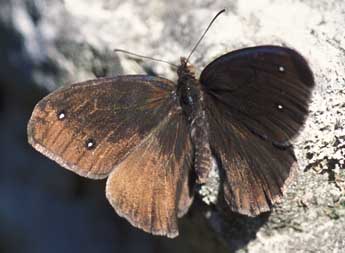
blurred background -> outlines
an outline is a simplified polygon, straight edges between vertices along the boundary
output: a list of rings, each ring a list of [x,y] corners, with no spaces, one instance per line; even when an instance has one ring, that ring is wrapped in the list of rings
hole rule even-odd
[[[345,137],[344,129],[345,117],[345,47],[344,28],[345,4],[343,0],[321,1],[301,0],[214,1],[190,0],[160,1],[156,0],[130,0],[126,1],[110,0],[0,0],[0,166],[0,252],[84,252],[227,252],[345,252],[345,199],[344,195],[345,177],[344,169]],[[186,56],[214,15],[222,8],[227,8],[227,12],[218,19],[191,59],[199,71],[214,58],[226,52],[243,47],[264,44],[284,45],[295,48],[307,58],[314,72],[317,85],[310,110],[310,117],[301,136],[295,142],[297,155],[301,166],[300,174],[290,189],[282,205],[278,205],[272,213],[256,220],[236,219],[221,220],[208,218],[207,225],[201,225],[197,214],[190,213],[181,227],[181,235],[177,241],[151,236],[136,229],[115,213],[105,198],[105,182],[84,179],[62,168],[34,150],[27,144],[26,125],[35,104],[44,96],[61,85],[103,76],[146,73],[163,76],[176,81],[176,74],[165,64],[139,60],[113,53],[113,49],[119,48],[178,63],[180,56]]]

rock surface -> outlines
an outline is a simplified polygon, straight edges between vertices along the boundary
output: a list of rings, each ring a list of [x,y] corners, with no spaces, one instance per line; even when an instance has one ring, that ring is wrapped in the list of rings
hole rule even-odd
[[[344,252],[345,248],[345,129],[345,38],[343,33],[345,9],[344,0],[224,1],[178,0],[174,1],[144,0],[113,1],[107,0],[67,0],[63,1],[35,0],[10,0],[0,2],[0,100],[2,152],[2,167],[0,171],[0,252],[95,252],[135,252],[139,249],[143,252],[209,252],[217,247],[218,252]],[[208,62],[226,52],[243,47],[264,44],[285,45],[296,49],[307,58],[315,74],[316,85],[310,110],[310,116],[301,134],[295,141],[296,151],[301,169],[296,179],[288,190],[283,203],[275,207],[272,213],[253,219],[234,216],[228,219],[221,217],[215,212],[206,208],[204,213],[215,234],[200,225],[202,218],[192,214],[186,217],[181,237],[176,241],[153,238],[134,229],[115,215],[104,198],[103,183],[84,180],[60,168],[32,150],[26,143],[26,122],[35,102],[45,94],[63,84],[101,76],[124,74],[150,73],[176,80],[175,72],[166,64],[135,59],[121,54],[115,54],[112,49],[119,48],[177,63],[180,57],[188,54],[215,13],[224,7],[228,11],[217,20],[190,60],[200,71]],[[186,241],[194,235],[191,243]]]

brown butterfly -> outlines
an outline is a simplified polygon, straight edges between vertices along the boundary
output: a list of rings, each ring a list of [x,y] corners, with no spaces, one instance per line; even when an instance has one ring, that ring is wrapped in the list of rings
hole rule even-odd
[[[177,219],[186,213],[193,200],[193,190],[189,183],[191,173],[195,174],[195,182],[200,185],[207,181],[213,156],[224,176],[222,185],[223,197],[230,210],[250,216],[255,216],[267,210],[282,197],[283,191],[297,165],[292,147],[289,142],[298,132],[306,119],[311,91],[314,86],[313,74],[304,58],[292,49],[275,46],[259,46],[239,50],[228,53],[211,62],[202,72],[198,81],[186,58],[181,58],[181,63],[177,70],[178,78],[177,84],[163,78],[144,75],[129,75],[97,79],[79,83],[56,90],[41,100],[36,106],[28,125],[29,143],[36,149],[62,166],[84,177],[99,179],[108,177],[106,187],[106,196],[118,214],[128,220],[132,225],[152,234],[173,237],[178,235]]]

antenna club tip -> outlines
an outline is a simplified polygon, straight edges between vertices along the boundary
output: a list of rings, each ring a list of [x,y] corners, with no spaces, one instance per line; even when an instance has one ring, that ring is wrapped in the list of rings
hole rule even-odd
[[[223,9],[217,13],[213,18],[202,35],[193,48],[187,58],[187,62],[188,62],[191,56],[200,43],[201,41],[204,37],[211,26],[218,17],[218,16],[224,12],[225,12],[226,9]]]
[[[216,14],[216,17],[220,15],[221,15],[221,14],[226,12],[226,9],[225,8],[221,10]]]

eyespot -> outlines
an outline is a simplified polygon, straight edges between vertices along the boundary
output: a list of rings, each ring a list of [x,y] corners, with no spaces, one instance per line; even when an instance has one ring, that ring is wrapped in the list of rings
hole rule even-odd
[[[96,142],[92,139],[88,139],[85,143],[85,145],[86,149],[91,150],[95,148],[96,146]]]
[[[276,106],[278,110],[283,110],[284,108],[285,107],[281,104],[277,104]]]
[[[66,118],[66,114],[64,110],[60,111],[57,113],[57,116],[58,120],[62,121],[63,120]]]

